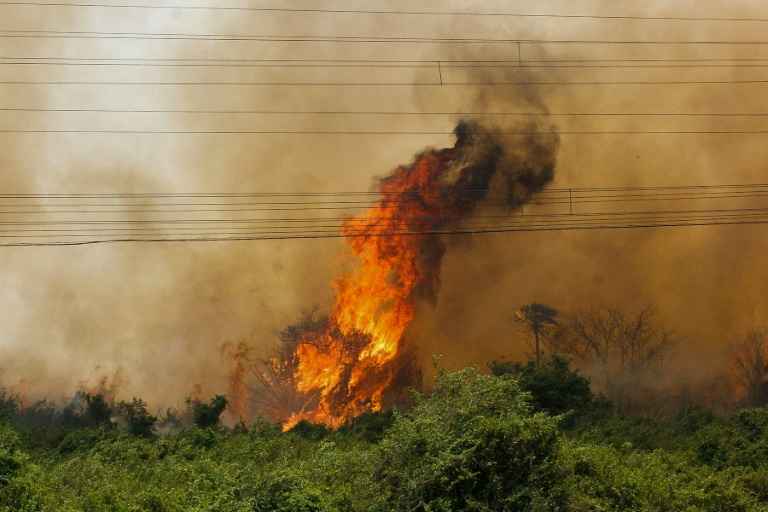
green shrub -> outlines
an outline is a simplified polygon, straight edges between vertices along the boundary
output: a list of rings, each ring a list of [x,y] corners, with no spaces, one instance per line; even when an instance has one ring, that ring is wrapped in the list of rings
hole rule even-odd
[[[305,420],[302,420],[295,425],[290,431],[290,432],[298,435],[306,439],[314,440],[316,441],[325,438],[330,432],[328,428],[321,424],[315,424]]]
[[[46,403],[19,411],[12,424],[0,424],[0,512],[382,512],[386,511],[455,512],[625,512],[753,512],[768,510],[768,409],[748,409],[722,419],[695,407],[670,418],[646,418],[621,415],[594,400],[573,416],[576,427],[562,430],[561,419],[536,410],[540,407],[555,410],[572,409],[579,393],[553,396],[552,389],[574,390],[565,367],[550,364],[498,377],[471,369],[451,373],[441,372],[430,395],[415,394],[412,408],[404,412],[370,413],[353,420],[335,432],[308,422],[285,434],[277,424],[258,419],[245,429],[218,428],[223,398],[198,405],[198,419],[208,427],[191,426],[192,412],[158,435],[145,435],[151,426],[142,401],[118,404],[113,411],[123,429],[104,424],[104,415],[88,413],[87,399],[74,400],[62,410]],[[138,418],[142,431],[131,431],[129,418]],[[95,411],[105,411],[97,400]],[[537,407],[531,404],[538,393]]]
[[[21,405],[17,396],[4,389],[0,389],[0,421],[5,422],[13,421],[18,416],[21,409]]]
[[[383,510],[434,510],[446,511],[483,510],[526,510],[540,493],[544,493],[554,479],[553,462],[558,437],[557,420],[542,414],[533,414],[528,403],[528,397],[512,379],[483,375],[472,369],[451,373],[440,373],[431,397],[416,396],[414,409],[406,415],[397,415],[392,426],[381,443],[381,458],[375,479],[384,486],[379,507]]]
[[[716,472],[705,466],[698,465],[686,455],[660,451],[648,452],[633,452],[621,451],[614,448],[565,443],[561,452],[561,461],[569,476],[559,485],[561,492],[568,504],[567,509],[575,512],[596,510],[621,512],[628,511],[654,511],[663,512],[696,511],[746,512],[761,510],[753,495],[733,474]]]
[[[25,473],[30,469],[29,456],[21,450],[21,443],[19,435],[9,426],[0,424],[0,512],[42,512],[41,504],[31,480]]]
[[[21,438],[18,432],[8,424],[0,423],[0,448],[11,452],[19,450],[22,448]]]
[[[109,404],[103,395],[99,394],[80,393],[80,395],[85,402],[85,409],[80,418],[80,422],[83,426],[90,427],[112,427],[112,410]]]
[[[224,396],[218,395],[211,399],[209,403],[197,402],[191,402],[193,415],[193,420],[196,426],[203,428],[216,427],[219,423],[220,417],[228,404],[227,400]]]
[[[748,491],[752,493],[757,500],[763,504],[768,505],[768,468],[764,468],[745,473],[741,478],[741,483]]]
[[[392,424],[394,420],[394,415],[393,411],[387,411],[383,412],[367,412],[353,419],[339,429],[339,433],[355,436],[369,442],[377,442],[381,440],[387,430]]]
[[[768,468],[768,408],[745,409],[724,421],[714,422],[699,431],[693,438],[693,448],[697,455],[700,462],[720,469],[728,467]]]
[[[494,361],[489,364],[490,371],[497,376],[512,376],[516,378],[523,389],[531,394],[531,404],[538,409],[553,414],[560,414],[572,410],[580,411],[592,402],[592,395],[589,380],[570,368],[569,362],[561,357],[555,356],[538,367],[535,362],[531,361],[524,365],[515,363]]]
[[[266,476],[253,491],[252,502],[252,512],[331,512],[335,510],[324,495],[322,489],[289,470],[279,470]]]
[[[135,436],[144,437],[152,437],[154,425],[157,421],[157,417],[149,414],[146,403],[142,400],[134,397],[131,402],[120,402],[116,408],[116,412],[126,424],[128,432]]]
[[[61,454],[68,454],[76,452],[89,450],[105,437],[105,432],[101,429],[85,429],[85,428],[72,431],[66,434],[58,446],[57,451]]]

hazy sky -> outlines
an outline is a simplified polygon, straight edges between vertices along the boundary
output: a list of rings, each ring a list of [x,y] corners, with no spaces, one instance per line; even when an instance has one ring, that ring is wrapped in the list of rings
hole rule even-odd
[[[65,394],[79,383],[123,368],[125,394],[142,394],[156,403],[177,401],[199,383],[206,392],[222,391],[227,368],[218,353],[222,342],[246,338],[268,349],[279,329],[313,307],[327,308],[344,252],[341,240],[133,244],[54,248],[0,248],[0,352],[3,382],[13,385],[25,378],[32,393]],[[655,303],[663,319],[688,339],[680,358],[688,369],[716,369],[726,339],[763,321],[768,309],[765,260],[767,226],[739,226],[653,230],[526,233],[484,236],[459,245],[447,256],[440,299],[414,327],[425,352],[444,352],[453,363],[475,362],[524,350],[512,327],[511,312],[522,303],[539,300],[568,311],[596,304],[630,307]],[[284,192],[361,191],[423,147],[451,145],[450,135],[0,134],[0,192],[5,193]],[[0,85],[0,108],[253,110],[520,111],[540,102],[551,112],[768,112],[766,85],[604,85],[520,87],[416,86],[290,86],[4,85]],[[507,39],[650,40],[763,40],[767,23],[682,22],[450,16],[413,16],[19,6],[0,6],[0,29],[149,33],[396,36]],[[563,135],[554,187],[766,183],[766,135]],[[209,59],[355,59],[462,60],[516,59],[517,44],[317,43],[0,37],[0,57]],[[256,129],[450,131],[456,117],[20,112],[0,111],[0,129],[233,130]],[[172,81],[435,82],[435,69],[134,67],[17,65],[1,64],[2,81]],[[528,12],[575,14],[768,18],[768,9],[759,1],[590,2],[586,1],[444,1],[438,2],[374,2],[377,9]],[[445,81],[491,80],[636,81],[768,79],[768,67],[723,67],[704,68],[496,70],[443,70]],[[768,46],[550,45],[524,44],[521,49],[525,59],[768,59]],[[562,130],[686,130],[766,128],[763,119],[632,117],[564,119],[549,120]],[[372,9],[373,2],[324,1],[272,3],[268,6]],[[217,6],[268,5],[220,0]],[[184,5],[215,5],[189,0]]]

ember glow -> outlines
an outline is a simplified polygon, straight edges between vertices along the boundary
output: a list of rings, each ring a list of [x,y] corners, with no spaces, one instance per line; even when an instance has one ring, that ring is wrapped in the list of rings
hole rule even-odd
[[[446,251],[446,232],[471,230],[472,215],[491,194],[510,208],[518,207],[547,184],[553,176],[557,139],[551,136],[546,140],[532,136],[512,142],[504,141],[498,131],[485,129],[474,123],[460,123],[455,130],[457,141],[453,148],[423,151],[410,165],[400,167],[378,183],[379,201],[364,213],[345,222],[342,232],[360,264],[354,270],[335,281],[336,300],[324,327],[300,333],[289,356],[293,370],[292,384],[297,394],[303,397],[300,408],[292,412],[284,423],[286,430],[303,420],[335,427],[367,411],[378,411],[394,402],[404,387],[413,384],[414,369],[413,346],[408,340],[408,329],[414,319],[418,301],[436,301],[442,259]]]

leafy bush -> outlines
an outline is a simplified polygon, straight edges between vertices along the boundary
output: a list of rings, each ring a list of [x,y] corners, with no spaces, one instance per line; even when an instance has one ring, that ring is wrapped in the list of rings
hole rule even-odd
[[[558,437],[557,420],[541,414],[533,414],[528,403],[528,397],[514,380],[483,375],[472,368],[454,373],[440,373],[431,397],[416,396],[414,409],[406,415],[396,415],[393,425],[382,441],[379,469],[375,477],[384,487],[380,504],[381,510],[525,510],[554,480],[554,459]]]
[[[100,441],[104,438],[105,434],[103,430],[99,429],[81,429],[74,430],[65,435],[57,449],[59,453],[64,455],[80,451],[86,451],[91,449]]]
[[[116,410],[117,414],[126,422],[128,432],[135,436],[144,437],[149,437],[153,435],[153,429],[158,418],[148,413],[146,404],[142,399],[135,398],[130,402],[121,402],[117,405]]]
[[[4,389],[0,390],[0,421],[8,422],[17,417],[21,408],[18,397]]]
[[[61,409],[44,402],[9,413],[7,423],[0,422],[0,512],[258,512],[480,511],[583,512],[601,511],[698,512],[754,512],[768,510],[768,409],[746,409],[728,417],[717,417],[703,409],[689,408],[675,416],[652,418],[624,415],[583,393],[567,366],[553,361],[539,368],[523,365],[498,377],[470,369],[452,373],[440,372],[432,393],[415,395],[412,408],[404,412],[371,413],[359,417],[337,431],[306,423],[285,434],[274,424],[260,419],[243,428],[216,427],[227,401],[219,396],[206,403],[191,403],[186,415],[168,414],[168,426],[157,435],[149,435],[153,419],[140,399],[110,407],[122,429],[104,423],[105,401],[77,397]],[[575,425],[564,430],[561,418],[537,410],[537,406],[552,411],[572,410],[577,403],[587,403],[575,418]]]
[[[221,415],[224,411],[228,403],[224,396],[218,395],[211,399],[209,403],[197,402],[192,402],[193,421],[197,427],[204,428],[208,428],[217,426]]]
[[[0,512],[38,512],[42,510],[40,501],[33,489],[32,483],[25,473],[30,467],[28,455],[21,450],[21,438],[12,428],[7,425],[0,424]]]
[[[84,400],[85,406],[84,412],[80,415],[78,424],[88,427],[107,427],[111,426],[112,410],[104,396],[100,394],[78,393],[79,397]]]
[[[369,442],[377,442],[381,440],[387,430],[393,423],[394,419],[394,415],[392,411],[384,412],[367,412],[353,419],[339,429],[340,433],[353,435]]]
[[[559,414],[572,410],[581,410],[592,402],[592,395],[589,380],[570,368],[569,362],[561,357],[555,356],[539,366],[531,361],[524,365],[515,363],[495,361],[488,366],[495,376],[503,376],[507,375],[515,377],[523,389],[531,394],[533,407],[554,414]]]
[[[566,443],[561,452],[561,462],[570,475],[558,485],[568,504],[568,511],[608,511],[623,512],[628,510],[647,511],[703,511],[744,512],[761,510],[755,498],[729,473],[717,473],[710,468],[698,465],[685,454],[659,451],[649,452],[635,452],[606,447]]]
[[[312,440],[318,440],[322,439],[328,435],[330,431],[327,427],[321,424],[315,424],[305,420],[302,420],[295,425],[290,431],[304,438]]]
[[[726,421],[713,423],[702,429],[694,438],[695,450],[700,461],[715,468],[738,467],[759,468],[768,466],[768,408],[757,408],[740,411]]]
[[[18,432],[8,424],[0,423],[0,449],[11,451],[16,451],[21,449],[22,445],[21,438]]]
[[[281,470],[267,476],[253,491],[252,508],[253,512],[332,512],[332,508],[321,488],[289,470]]]

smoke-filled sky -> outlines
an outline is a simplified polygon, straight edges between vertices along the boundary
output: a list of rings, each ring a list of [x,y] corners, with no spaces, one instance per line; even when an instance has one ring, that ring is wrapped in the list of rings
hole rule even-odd
[[[329,308],[333,281],[346,259],[343,241],[332,239],[204,243],[128,244],[48,248],[0,248],[0,357],[3,383],[56,397],[121,368],[124,395],[140,394],[154,404],[176,403],[199,384],[207,394],[225,390],[227,365],[219,353],[223,342],[247,339],[268,351],[281,328],[314,307]],[[414,330],[424,353],[441,352],[450,364],[468,364],[527,350],[513,326],[512,311],[526,302],[539,301],[569,312],[595,305],[629,307],[654,304],[663,320],[687,340],[678,353],[678,364],[702,375],[721,366],[725,342],[764,320],[768,311],[763,260],[768,226],[729,226],[649,230],[519,233],[479,236],[455,245],[447,254],[437,306],[426,308]],[[0,134],[0,192],[5,193],[289,192],[363,191],[425,146],[451,146],[451,135]],[[418,86],[256,86],[6,85],[0,85],[0,107],[121,109],[474,111],[625,112],[766,112],[765,84],[676,85]],[[353,35],[516,39],[641,40],[764,40],[766,23],[681,22],[450,16],[413,16],[47,7],[0,5],[0,28],[8,30],[294,35]],[[765,183],[766,135],[562,135],[554,187],[587,187]],[[518,58],[516,44],[294,43],[289,42],[6,38],[0,38],[0,56],[88,58],[333,59],[489,60]],[[198,130],[286,129],[405,131],[451,131],[458,117],[6,112],[0,113],[0,129],[157,129]],[[0,65],[3,81],[226,81],[233,80],[406,82],[435,80],[434,69],[181,68]],[[388,9],[659,16],[768,17],[764,2],[697,0],[620,5],[611,1],[445,1],[440,2],[378,1],[375,8]],[[443,70],[445,81],[481,80],[588,81],[768,80],[768,70],[754,67],[636,69]],[[522,47],[525,59],[708,58],[768,58],[768,46],[528,45]],[[690,130],[761,129],[763,119],[635,117],[553,118],[546,121],[562,130]],[[269,3],[279,7],[372,9],[371,2],[325,1]],[[184,5],[213,5],[189,0]],[[216,5],[245,5],[221,0]]]

